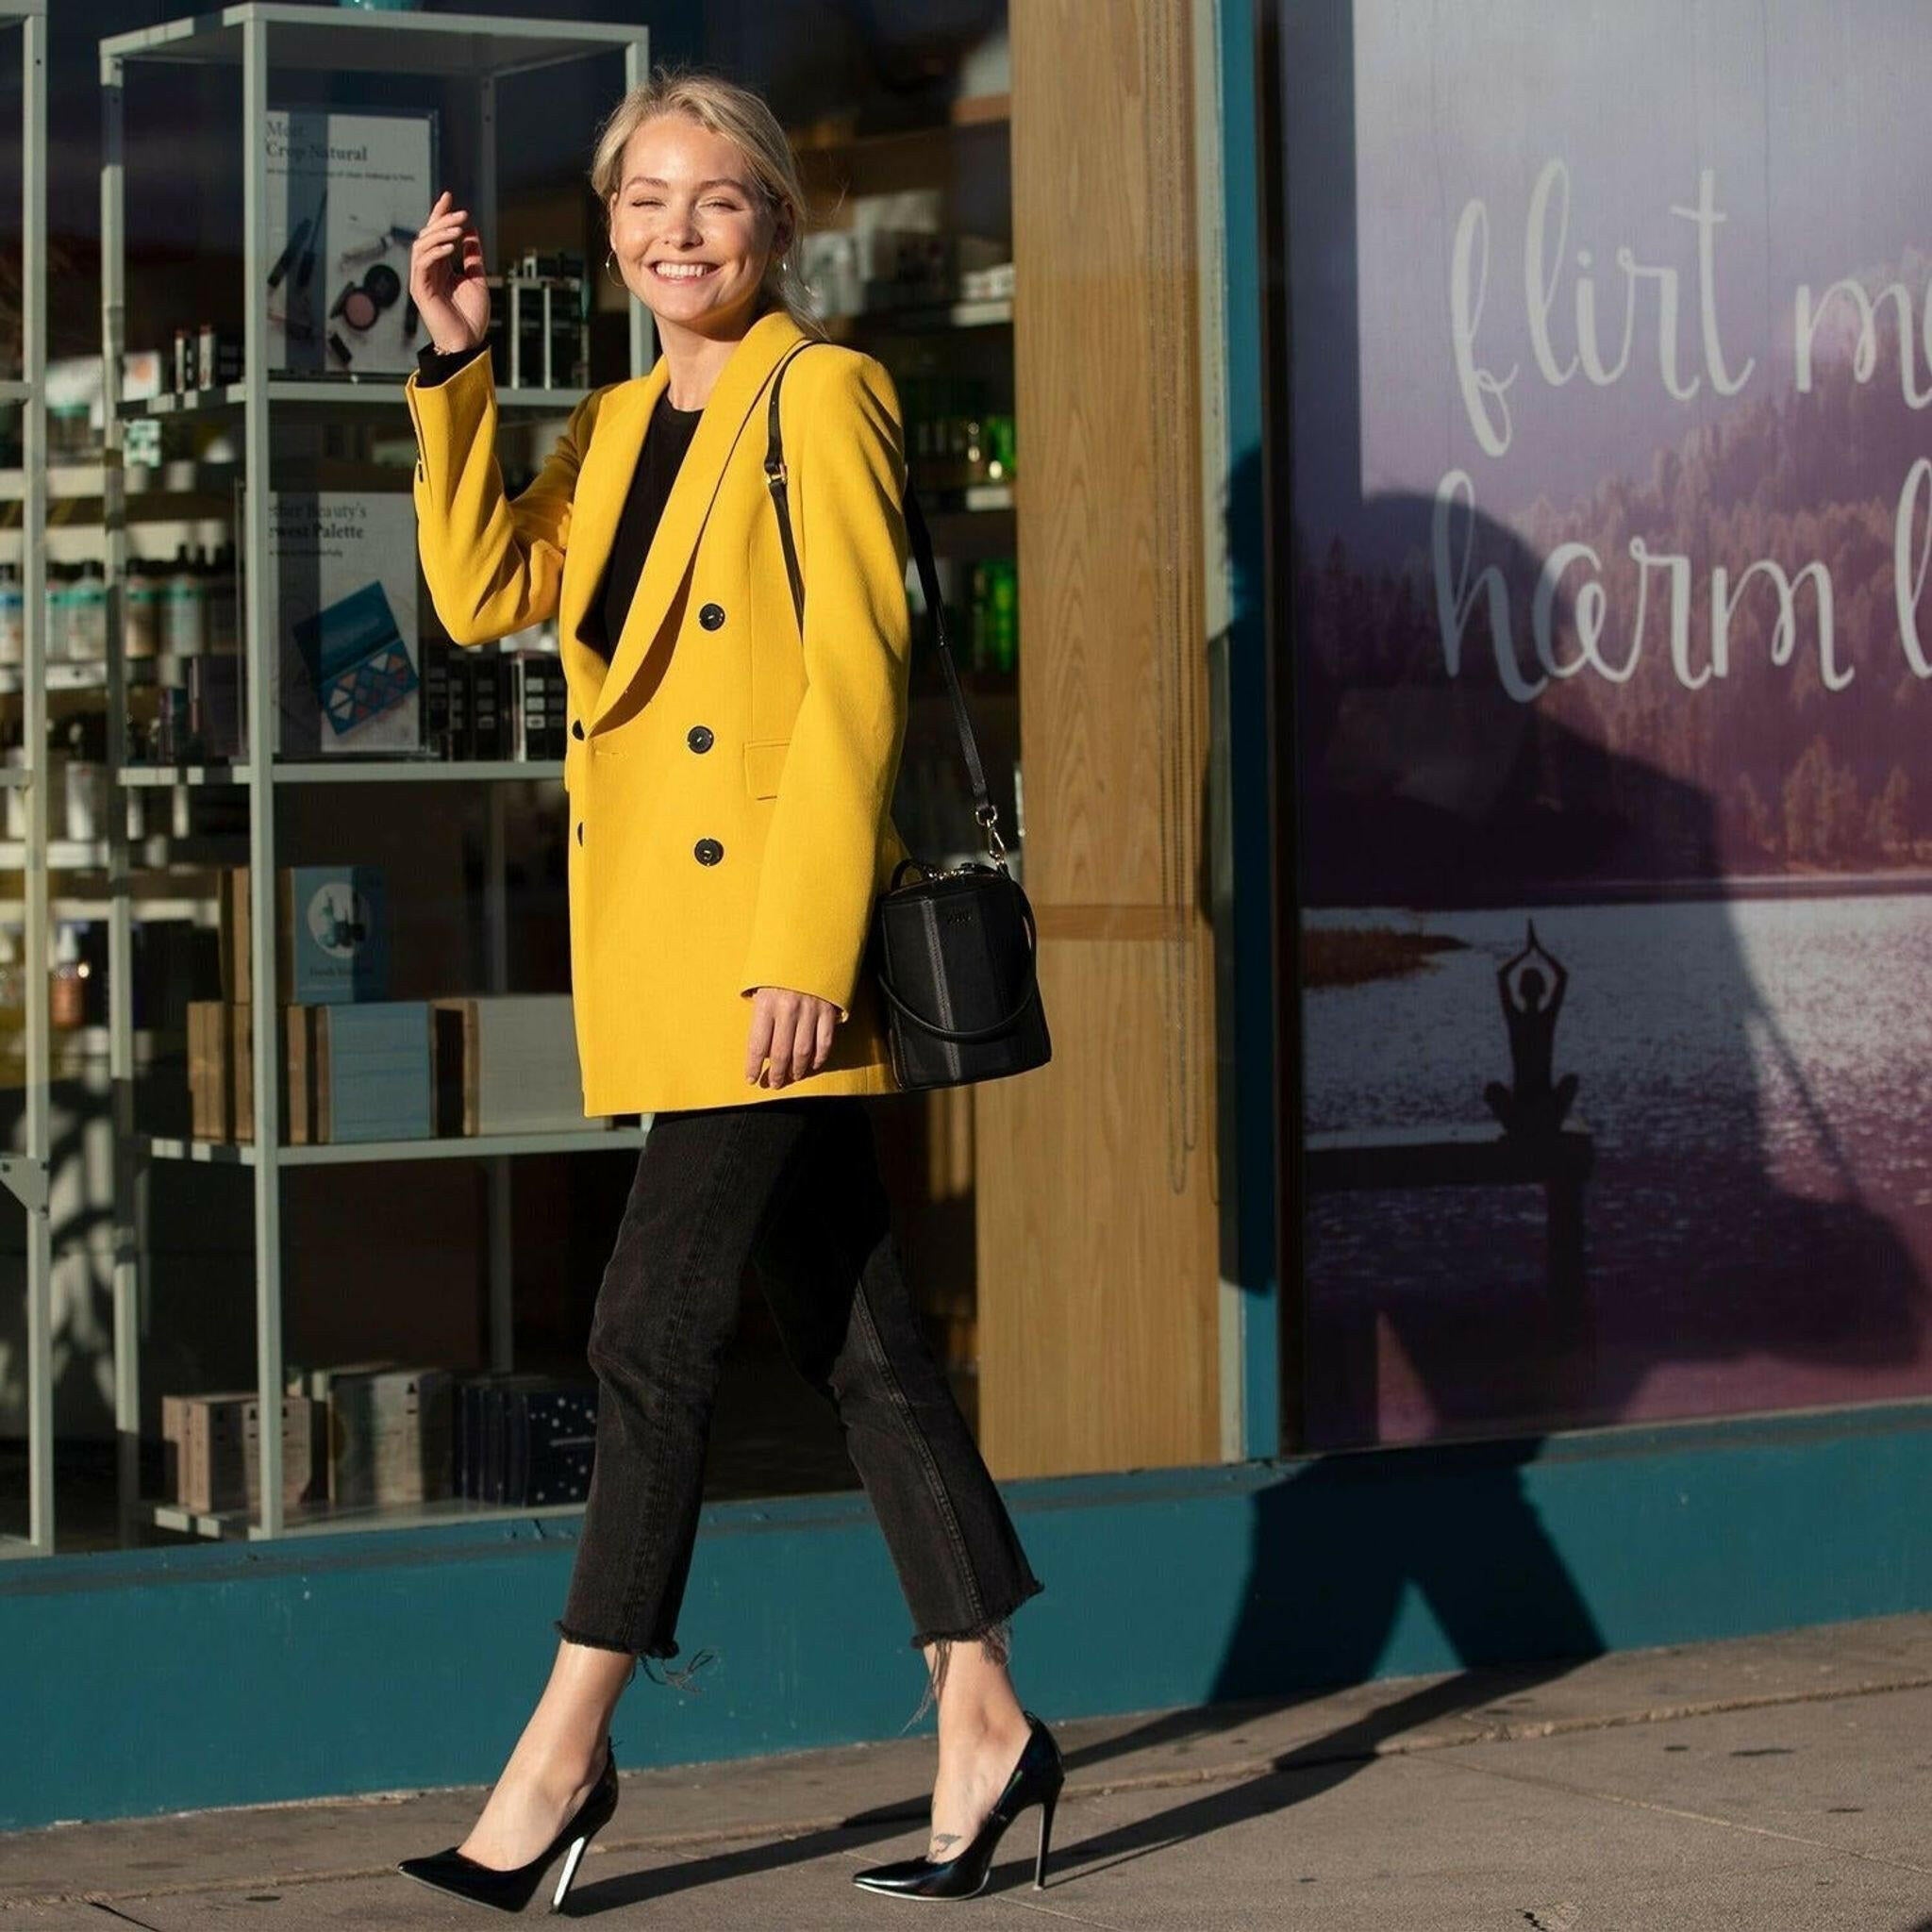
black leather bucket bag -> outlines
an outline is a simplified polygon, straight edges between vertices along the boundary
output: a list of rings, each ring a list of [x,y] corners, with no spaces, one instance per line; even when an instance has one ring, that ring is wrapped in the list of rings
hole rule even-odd
[[[929,536],[920,506],[908,481],[903,501],[908,534],[948,689],[974,804],[974,818],[986,837],[987,858],[950,870],[906,858],[874,902],[866,958],[883,995],[893,1074],[900,1088],[916,1091],[990,1080],[1027,1071],[1050,1059],[1051,1044],[1037,977],[1037,927],[1025,892],[1009,872],[952,649]],[[773,377],[766,471],[776,511],[794,606],[803,628],[803,588],[789,516],[779,424],[779,393],[785,368],[805,344],[790,352]]]

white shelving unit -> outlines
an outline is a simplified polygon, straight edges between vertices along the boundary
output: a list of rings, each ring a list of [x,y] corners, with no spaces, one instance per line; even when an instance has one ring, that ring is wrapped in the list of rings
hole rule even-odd
[[[27,1536],[0,1535],[0,1556],[50,1556],[55,1549],[51,1236],[49,1212],[50,1135],[49,895],[46,863],[45,535],[47,525],[47,448],[45,406],[46,155],[46,0],[0,0],[0,28],[18,29],[22,89],[22,377],[0,383],[0,401],[21,409],[24,654],[25,766],[8,774],[8,784],[23,789],[26,833],[22,919],[25,928],[25,1146],[23,1154],[0,1156],[0,1178],[26,1213],[26,1357],[28,1480]]]
[[[271,377],[267,369],[268,196],[265,154],[270,75],[357,72],[435,78],[474,88],[479,136],[471,202],[481,233],[496,236],[496,89],[504,77],[597,56],[621,56],[626,88],[646,75],[649,39],[641,26],[459,15],[370,12],[251,1],[101,41],[103,104],[103,341],[108,449],[102,474],[110,642],[120,638],[129,473],[122,470],[123,425],[133,417],[220,413],[240,421],[241,461],[219,467],[225,479],[268,476],[272,415],[285,408],[404,411],[401,377],[325,380]],[[242,381],[192,396],[124,400],[119,394],[125,342],[123,104],[131,71],[188,63],[241,69],[246,308]],[[114,1279],[115,1396],[125,1507],[139,1473],[141,1282],[132,1206],[137,1167],[162,1162],[233,1164],[253,1170],[257,1381],[264,1415],[277,1414],[283,1381],[280,1174],[285,1168],[404,1159],[480,1158],[490,1175],[490,1332],[492,1367],[510,1367],[510,1241],[508,1160],[517,1156],[641,1146],[645,1129],[615,1126],[557,1134],[318,1147],[280,1145],[275,1104],[257,1105],[255,1143],[237,1147],[157,1139],[134,1131],[130,975],[134,910],[125,883],[137,854],[117,835],[108,850],[110,1047],[117,1112],[119,1257]],[[270,764],[267,785],[250,763],[153,769],[134,764],[127,753],[126,667],[117,652],[108,660],[109,761],[121,787],[246,786],[248,791],[247,858],[255,880],[275,877],[276,789],[287,784],[485,782],[490,842],[484,918],[489,991],[504,990],[508,976],[508,911],[504,883],[504,781],[560,777],[560,765],[416,761]],[[133,1505],[148,1523],[205,1536],[261,1538],[474,1516],[532,1513],[465,1503],[388,1512],[284,1514],[280,1430],[261,1428],[258,1512],[206,1516],[152,1500]],[[276,658],[265,491],[247,490],[239,544],[245,591],[242,619],[249,745],[275,742]],[[276,1096],[281,1077],[275,1002],[254,1002],[253,1091]],[[564,414],[582,391],[502,390],[503,413]],[[275,958],[275,895],[252,894],[250,953],[258,962]],[[651,345],[646,311],[631,307],[630,373],[646,371]],[[142,474],[145,489],[168,489],[170,466]]]
[[[555,760],[473,760],[453,764],[440,759],[343,759],[331,762],[275,761],[270,766],[272,785],[391,782],[525,781],[561,780],[562,763]],[[117,782],[125,787],[174,788],[179,786],[250,785],[255,781],[252,764],[214,764],[189,766],[129,765],[117,768]]]
[[[343,406],[394,408],[400,384],[396,379],[312,380],[293,377],[275,377],[268,379],[265,391],[270,403],[304,402],[335,408]],[[200,413],[246,411],[252,387],[245,381],[187,394],[167,393],[118,402],[117,412],[123,420]],[[499,406],[551,414],[565,413],[581,398],[581,391],[525,387],[498,392]]]

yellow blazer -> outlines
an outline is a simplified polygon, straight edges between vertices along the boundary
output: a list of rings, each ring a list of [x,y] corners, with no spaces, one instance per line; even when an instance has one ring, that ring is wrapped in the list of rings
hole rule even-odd
[[[807,338],[783,310],[771,310],[741,338],[713,388],[675,482],[609,666],[577,633],[602,578],[648,423],[669,379],[666,364],[586,396],[530,486],[508,499],[494,451],[498,409],[487,354],[439,385],[405,384],[420,451],[414,485],[422,564],[436,611],[455,642],[475,646],[557,616],[571,713],[565,768],[573,999],[587,1116],[893,1090],[879,995],[862,963],[874,898],[907,850],[889,816],[905,728],[909,645],[903,424],[891,378],[875,358],[819,343],[787,369],[780,409],[793,526],[806,593],[801,638],[764,468],[770,379],[784,352]],[[838,1005],[841,1019],[824,1069],[776,1090],[748,1084],[743,1069],[755,988],[765,985],[814,993]]]

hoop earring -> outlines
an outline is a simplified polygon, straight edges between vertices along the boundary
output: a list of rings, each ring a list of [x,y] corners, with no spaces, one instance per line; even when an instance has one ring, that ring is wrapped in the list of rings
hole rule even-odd
[[[614,264],[614,251],[608,251],[605,267],[607,275],[614,285],[622,288],[626,286],[621,275],[612,276],[609,272]]]

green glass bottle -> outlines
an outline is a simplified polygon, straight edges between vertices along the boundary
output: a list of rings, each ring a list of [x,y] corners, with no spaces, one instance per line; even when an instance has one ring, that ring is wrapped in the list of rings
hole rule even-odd
[[[1017,565],[1010,559],[997,559],[987,566],[990,573],[991,619],[990,623],[992,669],[1003,675],[1011,675],[1016,667],[1018,641]]]

